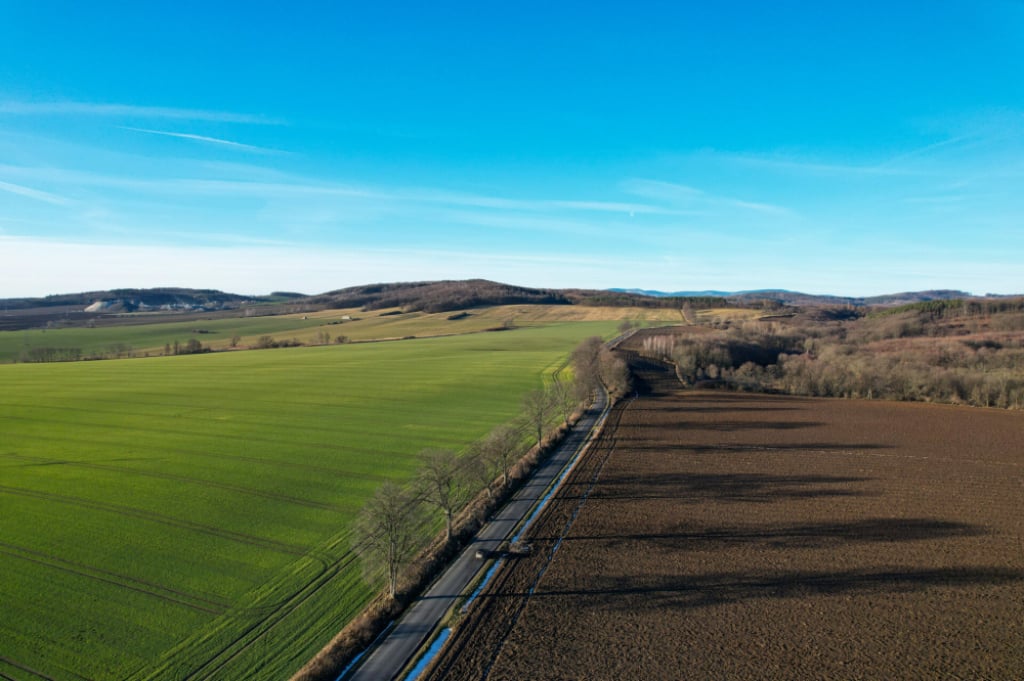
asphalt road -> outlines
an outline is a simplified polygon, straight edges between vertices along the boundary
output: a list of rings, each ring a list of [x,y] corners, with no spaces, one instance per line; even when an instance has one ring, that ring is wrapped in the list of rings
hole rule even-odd
[[[482,527],[476,538],[458,557],[443,574],[403,615],[389,633],[364,659],[362,663],[345,677],[348,681],[383,681],[395,679],[411,658],[421,647],[457,598],[461,596],[486,563],[474,557],[477,548],[495,550],[543,497],[547,489],[582,447],[606,407],[607,399],[603,394],[580,420],[561,446],[545,461],[526,485]]]

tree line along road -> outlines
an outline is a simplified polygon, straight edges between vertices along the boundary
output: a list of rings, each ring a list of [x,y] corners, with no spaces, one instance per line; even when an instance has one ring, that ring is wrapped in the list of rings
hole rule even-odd
[[[396,678],[425,643],[457,599],[463,596],[484,565],[475,555],[478,550],[495,551],[500,545],[544,497],[546,492],[590,441],[592,433],[604,418],[608,404],[607,395],[601,390],[598,397],[562,443],[541,465],[529,481],[481,529],[474,540],[433,584],[404,614],[383,640],[374,647],[361,664],[343,677],[347,681],[379,681]]]

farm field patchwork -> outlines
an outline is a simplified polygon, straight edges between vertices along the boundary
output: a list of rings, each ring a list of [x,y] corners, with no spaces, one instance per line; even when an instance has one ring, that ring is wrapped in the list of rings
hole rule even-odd
[[[1024,677],[1024,517],[1019,510],[1024,489],[1024,414],[997,410],[917,404],[804,398],[683,389],[649,365],[642,375],[650,391],[613,413],[606,431],[530,532],[535,553],[501,570],[455,631],[431,679],[581,678],[594,679],[704,678],[754,679],[891,678],[978,678],[1008,680]]]
[[[129,353],[157,355],[163,353],[165,345],[184,344],[193,338],[210,347],[227,348],[234,334],[254,343],[260,335],[275,335],[284,340],[300,335],[312,337],[321,322],[298,315],[287,315],[256,317],[222,317],[176,321],[173,317],[160,319],[144,315],[136,315],[128,318],[108,320],[94,328],[80,327],[42,329],[30,329],[0,332],[0,362],[16,362],[32,348],[78,348],[86,355]]]
[[[155,316],[139,314],[101,320],[95,328],[80,327],[0,331],[0,363],[21,361],[33,348],[77,348],[84,356],[164,355],[165,347],[194,340],[215,350],[227,350],[236,336],[238,348],[256,347],[263,335],[279,341],[293,341],[308,345],[324,344],[322,335],[326,334],[328,344],[334,343],[339,335],[351,341],[443,336],[480,332],[510,324],[521,327],[577,322],[617,322],[627,319],[657,324],[680,323],[680,312],[672,309],[621,308],[557,305],[511,305],[475,308],[470,311],[434,313],[387,310],[332,309],[315,312],[249,317],[242,310],[231,314],[217,313],[209,318],[194,314],[179,322],[174,315]]]
[[[94,362],[0,366],[0,630],[0,677],[19,679],[85,679],[286,678],[316,652],[373,595],[349,547],[349,526],[357,510],[384,479],[408,480],[417,467],[416,454],[425,447],[460,448],[517,414],[521,395],[541,384],[584,336],[612,334],[615,323],[602,321],[422,340]]]

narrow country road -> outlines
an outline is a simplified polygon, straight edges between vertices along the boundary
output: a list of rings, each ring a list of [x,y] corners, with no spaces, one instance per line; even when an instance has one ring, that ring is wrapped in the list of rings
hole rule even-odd
[[[483,526],[475,539],[434,583],[402,616],[387,636],[366,657],[363,663],[343,678],[347,681],[382,681],[395,679],[437,626],[443,616],[466,590],[484,564],[473,556],[478,548],[494,550],[530,512],[553,482],[583,447],[607,407],[607,398],[603,392],[580,420],[559,448],[549,456],[532,477],[494,517]]]

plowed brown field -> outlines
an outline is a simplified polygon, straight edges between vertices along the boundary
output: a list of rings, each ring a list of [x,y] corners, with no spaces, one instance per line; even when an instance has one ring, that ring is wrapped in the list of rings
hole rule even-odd
[[[613,413],[603,434],[531,530],[534,553],[503,568],[452,635],[449,645],[433,667],[433,679],[895,679],[1022,679],[1024,668],[1024,413],[888,402],[865,402],[681,390],[668,373],[649,365],[639,373],[647,389]]]

